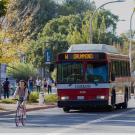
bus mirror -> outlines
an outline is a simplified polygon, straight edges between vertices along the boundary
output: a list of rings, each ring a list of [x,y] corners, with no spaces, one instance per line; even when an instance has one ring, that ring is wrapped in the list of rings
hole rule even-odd
[[[111,75],[111,81],[115,81],[115,74],[113,72]]]

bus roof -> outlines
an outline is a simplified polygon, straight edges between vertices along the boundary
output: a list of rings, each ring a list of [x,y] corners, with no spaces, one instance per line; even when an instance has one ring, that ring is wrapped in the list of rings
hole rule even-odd
[[[103,44],[75,44],[71,45],[67,52],[69,53],[80,52],[100,52],[109,53],[113,53],[118,54],[119,52],[114,46]]]

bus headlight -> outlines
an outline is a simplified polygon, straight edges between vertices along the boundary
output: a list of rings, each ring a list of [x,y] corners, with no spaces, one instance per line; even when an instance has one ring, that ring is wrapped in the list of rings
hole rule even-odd
[[[62,99],[60,100],[69,100],[69,96],[64,96],[60,98]]]
[[[104,96],[97,96],[96,99],[102,99],[103,100],[107,98]]]

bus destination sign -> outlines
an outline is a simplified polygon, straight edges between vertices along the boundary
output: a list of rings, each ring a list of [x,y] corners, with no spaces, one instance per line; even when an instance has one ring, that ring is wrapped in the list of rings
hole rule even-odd
[[[94,57],[94,55],[92,54],[85,54],[82,53],[78,54],[64,54],[65,56],[64,60],[65,59],[66,60],[71,59],[75,60],[88,59],[93,59]]]
[[[59,54],[58,59],[61,60],[88,60],[101,59],[105,59],[105,55],[104,54],[90,53],[62,53],[64,54]]]

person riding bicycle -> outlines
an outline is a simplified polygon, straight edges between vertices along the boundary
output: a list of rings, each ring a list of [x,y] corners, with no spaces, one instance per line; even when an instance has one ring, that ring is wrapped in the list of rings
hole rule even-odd
[[[17,95],[19,98],[20,99],[18,100],[23,100],[21,104],[22,104],[25,110],[26,110],[26,104],[28,93],[27,84],[24,80],[20,80],[19,83],[18,87],[14,93],[13,98],[15,99]],[[17,107],[18,107],[19,103],[18,101],[17,103]],[[24,117],[26,117],[26,113],[25,111]],[[23,98],[24,99],[22,99],[22,98]]]

